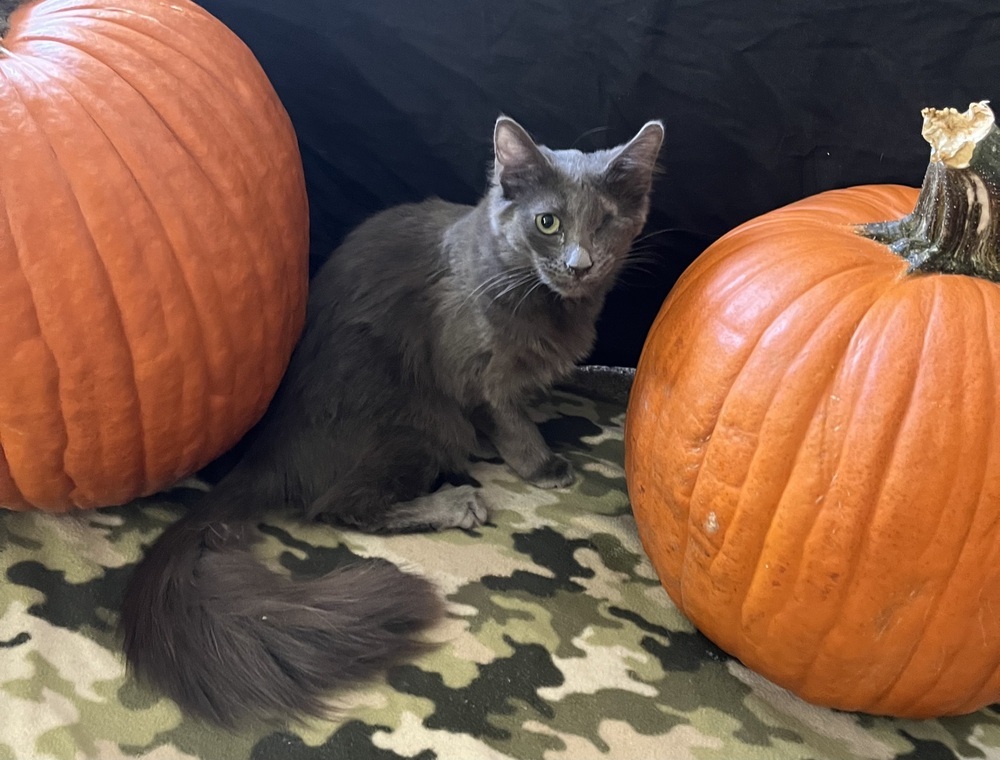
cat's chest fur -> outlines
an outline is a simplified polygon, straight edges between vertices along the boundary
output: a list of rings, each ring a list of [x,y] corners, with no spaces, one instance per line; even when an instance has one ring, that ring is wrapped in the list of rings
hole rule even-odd
[[[443,230],[437,254],[448,273],[435,287],[436,359],[439,380],[463,406],[517,402],[537,390],[547,389],[566,375],[591,349],[595,336],[595,322],[603,300],[603,290],[584,298],[569,300],[559,297],[538,281],[536,274],[525,278],[516,268],[506,268],[499,247],[502,242],[491,227],[487,204],[481,204]]]
[[[569,373],[577,362],[589,352],[595,336],[593,313],[599,307],[589,304],[572,304],[560,303],[540,292],[531,304],[521,303],[515,312],[510,306],[481,302],[454,309],[448,299],[443,304],[442,332],[438,350],[442,372],[440,378],[463,406],[474,406],[481,403],[515,402],[536,391],[549,388]]]

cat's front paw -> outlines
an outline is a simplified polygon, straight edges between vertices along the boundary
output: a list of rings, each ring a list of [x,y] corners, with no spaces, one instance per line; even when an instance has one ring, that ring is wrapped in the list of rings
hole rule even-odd
[[[549,458],[538,468],[523,478],[531,484],[541,488],[562,488],[570,485],[575,481],[576,477],[574,469],[569,461],[561,455],[551,454]]]

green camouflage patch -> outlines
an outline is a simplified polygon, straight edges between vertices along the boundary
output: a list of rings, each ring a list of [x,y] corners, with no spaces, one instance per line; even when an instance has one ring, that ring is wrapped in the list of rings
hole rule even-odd
[[[474,531],[384,537],[345,532],[277,516],[267,524],[260,556],[290,574],[318,574],[356,556],[381,556],[432,578],[449,601],[449,619],[431,634],[443,646],[388,673],[385,681],[335,699],[329,720],[313,720],[280,731],[254,724],[232,734],[183,718],[174,704],[127,678],[116,637],[117,610],[125,581],[143,549],[182,509],[164,499],[149,499],[120,508],[64,516],[0,513],[0,518],[0,700],[0,760],[125,760],[345,759],[350,760],[587,760],[594,757],[634,760],[866,760],[1000,757],[1000,712],[993,707],[962,718],[916,722],[847,714],[810,706],[741,666],[699,635],[668,600],[640,546],[627,501],[622,463],[623,399],[606,396],[608,378],[579,377],[571,390],[561,390],[538,410],[544,433],[584,476],[572,489],[545,492],[522,483],[499,462],[478,463],[471,474],[487,488],[493,524]]]

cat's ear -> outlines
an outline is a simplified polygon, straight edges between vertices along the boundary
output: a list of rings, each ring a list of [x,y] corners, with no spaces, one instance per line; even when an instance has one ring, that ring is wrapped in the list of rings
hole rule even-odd
[[[605,182],[619,198],[640,202],[648,195],[657,166],[657,160],[664,136],[664,127],[660,121],[650,121],[627,143],[614,150],[604,172]]]
[[[508,197],[520,187],[537,182],[551,166],[548,160],[525,130],[515,120],[502,115],[495,124],[494,137],[494,182],[502,186],[504,193]]]

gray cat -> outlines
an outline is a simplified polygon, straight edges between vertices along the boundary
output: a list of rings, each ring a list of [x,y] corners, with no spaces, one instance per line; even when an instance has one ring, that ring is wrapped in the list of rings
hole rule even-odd
[[[132,667],[191,713],[228,726],[247,718],[276,718],[324,711],[323,698],[334,688],[352,685],[421,650],[420,633],[444,613],[432,584],[380,560],[367,560],[314,579],[291,579],[268,570],[250,554],[258,514],[268,507],[290,505],[313,517],[365,531],[392,532],[478,527],[487,520],[487,504],[472,484],[434,488],[442,475],[464,472],[472,455],[495,450],[518,475],[541,488],[563,487],[575,479],[569,461],[551,451],[524,409],[531,394],[548,389],[590,351],[601,306],[647,216],[652,175],[664,132],[660,122],[650,122],[626,145],[592,153],[539,147],[515,121],[502,116],[495,125],[493,174],[488,193],[475,208],[433,200],[383,211],[352,232],[312,281],[305,329],[282,383],[239,465],[152,546],[130,580],[123,603],[124,649]]]

